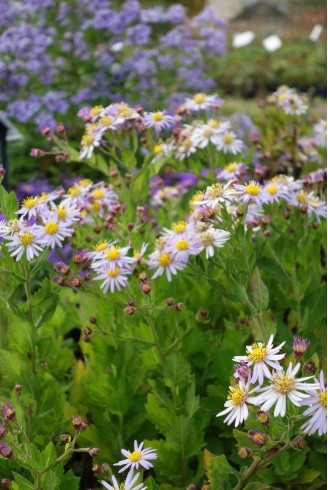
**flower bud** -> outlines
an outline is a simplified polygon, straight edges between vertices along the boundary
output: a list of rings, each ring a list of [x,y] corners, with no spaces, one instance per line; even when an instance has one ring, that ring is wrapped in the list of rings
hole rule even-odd
[[[92,316],[89,318],[89,322],[92,324],[97,324],[97,320],[96,317]]]
[[[11,403],[7,402],[5,404],[1,406],[0,410],[3,414],[6,419],[9,420],[15,420],[16,416],[16,413],[14,408]]]
[[[234,369],[236,373],[240,378],[244,378],[247,379],[252,373],[251,369],[250,368],[247,364],[247,363],[243,361],[239,363],[234,365]]]
[[[93,231],[98,234],[100,233],[102,228],[101,225],[98,224],[93,227]]]
[[[250,456],[251,452],[251,450],[249,448],[245,447],[239,447],[238,450],[238,456],[242,459],[244,459]]]
[[[257,416],[257,421],[263,425],[267,426],[270,422],[270,419],[268,413],[264,411],[260,411]]]
[[[93,457],[99,456],[98,455],[100,451],[98,448],[92,448],[89,450],[89,454],[92,458]]]
[[[166,305],[170,307],[174,305],[174,301],[173,298],[168,298],[166,301]]]
[[[181,302],[177,302],[175,305],[175,309],[178,311],[182,311],[184,308],[184,304]]]
[[[141,289],[143,293],[148,294],[151,292],[151,287],[148,281],[145,281],[139,284],[140,288]]]
[[[40,157],[44,155],[46,153],[43,150],[35,148],[32,148],[30,152],[30,156],[35,157]]]
[[[8,479],[2,479],[0,483],[1,483],[2,488],[9,488],[11,483],[12,482]]]
[[[80,278],[77,276],[72,276],[69,282],[70,285],[76,288],[80,288],[82,285]]]
[[[102,465],[96,464],[92,466],[92,471],[95,473],[100,473],[102,469],[101,466]]]
[[[187,490],[197,490],[197,488],[195,484],[190,484],[187,488]]]
[[[22,391],[22,386],[20,384],[16,384],[14,388],[14,390],[18,393]]]
[[[138,277],[140,281],[142,281],[143,282],[148,280],[146,272],[141,272]]]
[[[130,316],[134,314],[137,310],[135,307],[131,306],[126,306],[123,310],[123,311],[125,314]]]
[[[107,471],[110,469],[110,465],[106,463],[103,463],[101,466],[102,471],[106,472]]]
[[[130,299],[129,301],[128,299],[128,306],[134,306],[135,304],[135,303],[134,299]]]
[[[6,427],[5,429],[4,425],[0,424],[0,439],[3,439],[6,435]]]
[[[12,448],[5,444],[0,444],[0,455],[5,458],[11,458],[13,453]]]
[[[293,345],[293,352],[294,356],[297,361],[302,357],[308,348],[310,344],[310,340],[304,338],[304,339],[299,336],[295,336],[294,338]]]
[[[71,436],[69,434],[63,433],[65,434],[61,434],[60,439],[61,443],[66,444],[70,442],[71,440]]]
[[[266,443],[267,442],[265,434],[259,430],[250,430],[249,433],[249,437],[251,441],[259,447],[263,447]]]
[[[302,371],[303,371],[303,374],[308,375],[313,375],[316,373],[317,369],[317,368],[313,360],[311,358],[304,363]]]
[[[90,335],[92,332],[92,328],[88,326],[84,326],[86,327],[83,327],[82,332],[84,335]]]
[[[81,416],[79,415],[76,415],[72,416],[72,425],[74,429],[79,430],[81,429],[83,422],[83,420]]]
[[[88,426],[89,425],[84,422],[83,421],[80,429],[81,431],[85,431],[88,427]]]
[[[62,262],[58,262],[53,265],[53,266],[54,271],[61,274],[66,275],[70,274],[71,270],[69,266],[66,264]]]
[[[306,442],[303,438],[299,438],[296,442],[296,447],[301,450],[306,448],[307,447],[307,443]]]
[[[58,123],[56,127],[56,131],[59,133],[64,134],[65,132],[65,127],[63,123]]]
[[[84,335],[82,338],[82,340],[86,343],[90,343],[91,341],[91,337],[88,335]]]
[[[263,235],[266,237],[271,236],[272,233],[271,230],[267,229],[263,232]]]
[[[131,231],[133,230],[135,226],[133,222],[129,222],[127,225],[128,230]]]

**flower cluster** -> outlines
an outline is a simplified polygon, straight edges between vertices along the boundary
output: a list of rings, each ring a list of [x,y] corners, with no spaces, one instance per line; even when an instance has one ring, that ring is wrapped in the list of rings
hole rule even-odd
[[[224,405],[226,408],[216,415],[221,416],[226,415],[224,421],[229,425],[234,422],[236,427],[244,421],[249,416],[248,404],[260,407],[261,412],[265,412],[274,407],[274,416],[284,417],[288,411],[289,402],[296,407],[307,406],[310,407],[304,411],[303,417],[311,416],[302,427],[305,432],[311,434],[317,431],[319,435],[327,432],[327,395],[323,372],[320,373],[320,382],[315,378],[313,383],[307,383],[313,376],[298,378],[296,376],[302,366],[299,362],[294,365],[291,361],[286,369],[280,364],[285,357],[285,353],[280,353],[285,342],[276,347],[273,346],[273,334],[267,343],[258,342],[246,347],[246,355],[232,358],[239,363],[235,367],[236,385],[230,386],[228,398]],[[299,347],[300,339],[295,342]]]
[[[278,109],[283,111],[286,115],[291,116],[298,116],[304,114],[308,111],[307,99],[305,95],[301,95],[297,94],[296,90],[284,85],[280,87],[279,86],[278,90],[269,96],[268,100],[275,105]]]
[[[104,98],[119,101],[127,94],[138,94],[144,105],[155,92],[155,100],[166,97],[173,80],[177,91],[171,99],[171,105],[181,101],[181,94],[193,92],[202,88],[209,89],[215,86],[208,67],[210,58],[222,55],[225,49],[226,24],[213,9],[207,8],[194,18],[188,18],[186,10],[181,4],[173,5],[166,9],[159,7],[144,9],[137,0],[127,0],[119,3],[119,8],[110,0],[82,0],[78,2],[62,1],[58,5],[54,2],[39,0],[26,0],[23,4],[15,2],[6,2],[5,14],[0,22],[0,54],[1,58],[0,75],[2,82],[1,104],[10,116],[24,123],[30,121],[55,127],[55,116],[66,114],[72,108]]]

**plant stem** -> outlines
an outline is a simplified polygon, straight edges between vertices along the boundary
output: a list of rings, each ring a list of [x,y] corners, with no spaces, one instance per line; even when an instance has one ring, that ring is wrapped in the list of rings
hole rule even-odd
[[[237,484],[234,488],[233,490],[239,490],[243,488],[247,480],[257,469],[261,460],[259,457],[255,457],[253,462],[246,472],[244,476],[241,480],[239,480]]]

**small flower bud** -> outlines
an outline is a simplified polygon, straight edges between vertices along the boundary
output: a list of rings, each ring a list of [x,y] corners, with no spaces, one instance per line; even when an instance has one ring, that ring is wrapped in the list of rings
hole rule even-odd
[[[249,437],[251,441],[259,447],[263,447],[266,443],[266,437],[264,433],[259,430],[250,430],[249,433]]]
[[[53,282],[58,285],[64,287],[68,285],[67,281],[64,278],[60,276],[55,276],[52,278],[52,282]]]
[[[234,369],[240,378],[244,378],[247,379],[252,373],[251,369],[250,368],[246,362],[243,361],[239,363],[234,365]]]
[[[89,454],[92,458],[93,457],[99,456],[98,455],[100,451],[98,448],[92,448],[89,450]]]
[[[44,155],[46,153],[43,150],[35,148],[32,148],[30,152],[30,156],[35,157],[40,157]]]
[[[257,416],[257,418],[258,422],[265,426],[269,424],[270,423],[270,419],[268,413],[264,411],[260,411]]]
[[[82,333],[85,335],[90,335],[92,332],[92,328],[89,326],[85,326],[84,328],[83,326]]]
[[[261,224],[264,226],[268,225],[269,223],[270,225],[271,220],[271,216],[269,215],[263,215],[261,218]]]
[[[65,132],[65,127],[63,123],[58,123],[56,127],[56,131],[59,133],[64,134]]]
[[[95,473],[100,473],[102,469],[101,466],[102,465],[96,464],[92,466],[92,471]]]
[[[308,375],[313,375],[316,373],[317,369],[317,368],[313,360],[311,358],[304,363],[302,371],[303,371],[303,374]]]
[[[271,230],[267,229],[263,232],[263,235],[266,237],[271,236],[272,233]]]
[[[90,343],[91,341],[91,337],[88,335],[84,335],[82,338],[82,340],[86,343]]]
[[[320,227],[320,223],[319,222],[316,222],[312,223],[312,228],[314,229],[318,229]]]
[[[302,357],[308,348],[310,344],[310,340],[304,338],[304,339],[299,336],[295,336],[294,338],[293,345],[293,352],[294,356],[297,361]]]
[[[3,479],[2,478],[1,483],[2,488],[9,488],[11,483],[12,482],[8,479]]]
[[[175,309],[178,311],[182,311],[184,308],[184,304],[181,302],[177,302],[175,305]]]
[[[65,433],[63,434],[61,434],[60,439],[61,443],[66,444],[70,442],[71,440],[71,436],[69,434]]]
[[[131,231],[133,230],[135,226],[133,222],[129,222],[127,225],[128,230]]]
[[[97,324],[97,320],[96,317],[92,316],[89,318],[89,322],[92,324]]]
[[[5,458],[11,458],[13,453],[12,448],[5,444],[0,444],[0,455]]]
[[[98,224],[93,227],[93,231],[98,234],[100,233],[102,228],[101,225]]]
[[[0,424],[0,439],[3,439],[6,435],[6,427],[5,429],[4,425]]]
[[[132,299],[131,298],[128,302],[129,307],[130,306],[134,306],[135,305],[135,301]]]
[[[84,422],[82,422],[81,429],[79,430],[84,431],[89,427],[87,426],[89,425]]]
[[[143,293],[148,294],[151,292],[151,287],[148,281],[146,281],[143,282],[139,285],[141,290],[142,290]]]
[[[135,307],[131,306],[126,306],[123,310],[123,312],[127,315],[132,315],[137,311]]]
[[[76,288],[80,288],[82,285],[80,278],[76,276],[72,276],[69,282],[70,285]]]
[[[79,415],[76,415],[72,416],[72,425],[74,429],[79,430],[81,429],[83,422],[83,420],[81,416]]]
[[[168,298],[166,301],[166,305],[170,307],[174,305],[174,301],[173,298]]]
[[[22,386],[18,384],[16,384],[14,388],[14,390],[18,393],[22,391]]]
[[[197,488],[195,484],[190,484],[187,488],[187,490],[197,490]]]
[[[138,277],[140,281],[144,281],[143,282],[148,280],[146,272],[141,272]]]
[[[14,408],[10,402],[6,402],[5,404],[1,406],[0,410],[3,414],[6,419],[9,420],[15,420],[16,416],[16,413]]]
[[[251,450],[249,448],[245,447],[239,447],[238,450],[238,456],[242,459],[244,459],[250,456],[251,452]]]
[[[296,442],[296,447],[301,450],[306,448],[307,447],[307,443],[306,442],[303,438],[299,438]]]
[[[102,471],[105,472],[109,470],[110,468],[109,464],[105,463],[104,462],[101,466]]]
[[[69,266],[66,264],[62,262],[58,262],[53,265],[53,266],[54,271],[61,274],[66,275],[70,274],[71,270]]]

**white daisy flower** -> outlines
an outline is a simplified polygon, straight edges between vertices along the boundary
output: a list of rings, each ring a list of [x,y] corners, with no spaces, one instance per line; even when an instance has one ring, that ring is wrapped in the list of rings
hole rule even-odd
[[[193,98],[189,98],[185,99],[184,105],[187,110],[194,112],[196,112],[209,109],[213,104],[216,99],[216,95],[207,95],[204,93],[197,93]]]
[[[195,128],[192,134],[191,139],[197,147],[202,149],[208,146],[209,143],[213,143],[215,146],[218,142],[218,135],[220,134],[218,128],[214,128],[207,124],[205,124]]]
[[[315,377],[315,382],[319,383],[320,387],[319,391],[309,390],[308,392],[311,396],[305,399],[301,404],[309,406],[302,415],[306,417],[311,416],[301,428],[305,432],[311,435],[317,432],[319,436],[327,433],[327,389],[324,377],[323,370],[320,373],[320,383]]]
[[[296,379],[295,377],[301,366],[299,362],[293,369],[292,363],[290,363],[286,372],[281,371],[272,374],[269,386],[264,387],[259,389],[262,393],[253,399],[252,403],[255,405],[261,405],[261,411],[268,411],[272,406],[276,404],[274,412],[274,416],[285,416],[286,412],[287,398],[296,406],[301,406],[302,400],[309,398],[308,390],[321,388],[319,383],[310,384],[304,382],[314,377],[312,376]]]
[[[249,367],[253,366],[253,373],[251,379],[252,383],[258,381],[260,385],[262,385],[265,377],[271,379],[271,373],[268,367],[272,368],[277,371],[283,370],[278,361],[279,361],[285,357],[285,354],[278,354],[285,342],[281,343],[278,347],[273,348],[273,335],[271,335],[267,344],[260,342],[255,343],[250,346],[246,346],[247,355],[243,356],[235,356],[232,361],[239,362],[246,362]]]
[[[225,201],[230,201],[236,196],[236,192],[231,186],[231,180],[227,184],[223,185],[219,183],[212,184],[212,185],[207,187],[205,194],[204,199],[199,200],[194,202],[195,207],[204,205],[208,206],[212,209],[215,209],[217,205],[221,203],[225,203]]]
[[[222,416],[228,414],[223,421],[229,425],[235,422],[235,427],[236,427],[248,418],[248,410],[247,403],[252,403],[252,398],[248,396],[250,392],[249,389],[251,381],[249,377],[248,380],[242,379],[239,380],[238,385],[230,386],[228,395],[227,400],[224,405],[227,408],[216,415],[217,417]]]
[[[10,256],[16,257],[16,261],[19,261],[25,252],[28,261],[32,260],[35,256],[39,256],[39,252],[44,250],[38,240],[36,231],[37,229],[37,225],[33,225],[30,227],[26,227],[22,229],[17,233],[10,237],[5,237],[10,241],[6,245],[10,251]]]
[[[104,280],[100,287],[106,295],[109,288],[112,294],[116,288],[120,292],[122,287],[126,287],[128,284],[128,279],[125,274],[130,274],[131,272],[130,270],[122,269],[116,266],[113,268],[109,268],[96,271],[100,274],[93,279],[96,280]]]
[[[226,153],[230,153],[234,155],[235,155],[241,152],[244,146],[244,143],[239,139],[238,139],[236,134],[232,131],[227,132],[219,135],[216,144],[217,150],[222,151],[226,154]]]
[[[72,223],[66,223],[59,220],[54,214],[50,215],[50,213],[45,219],[43,224],[37,227],[37,235],[39,243],[45,246],[50,246],[53,250],[57,244],[57,246],[62,247],[62,242],[68,237],[72,236],[74,230],[70,227]]]
[[[135,484],[139,478],[141,473],[137,473],[133,478],[133,470],[131,470],[128,474],[123,486],[118,483],[114,475],[112,475],[112,485],[104,481],[101,481],[102,485],[108,490],[147,490],[147,486],[146,488],[143,483],[141,483],[135,486]]]
[[[201,244],[201,251],[205,249],[206,253],[206,259],[213,257],[215,252],[214,247],[218,247],[219,248],[223,247],[226,242],[230,237],[230,232],[219,229],[215,229],[211,227],[206,230],[198,234],[199,239]]]
[[[151,279],[154,279],[160,276],[162,276],[165,271],[168,280],[170,283],[172,279],[172,275],[176,275],[178,270],[179,271],[185,268],[185,263],[178,262],[176,258],[171,254],[167,252],[163,251],[158,251],[158,250],[150,254],[147,264],[150,269],[157,269],[153,275]]]
[[[143,449],[144,441],[139,446],[136,440],[134,442],[134,450],[135,451],[131,452],[122,448],[121,453],[127,458],[114,464],[118,466],[124,466],[119,470],[119,474],[129,468],[130,470],[139,469],[139,465],[143,467],[146,471],[154,466],[149,460],[157,459],[157,455],[155,450],[151,448],[147,448]]]
[[[169,114],[165,111],[157,111],[155,112],[146,112],[142,120],[144,124],[147,128],[154,128],[157,133],[164,129],[170,129],[174,124],[175,120],[173,116]]]
[[[201,246],[198,238],[194,233],[188,232],[179,237],[179,235],[172,239],[167,246],[167,252],[173,255],[177,262],[187,263],[190,255],[198,255],[201,250]]]
[[[265,197],[263,189],[259,183],[255,181],[250,181],[244,185],[238,184],[233,185],[239,195],[239,200],[246,203],[253,202],[259,206],[261,206],[265,201]]]

